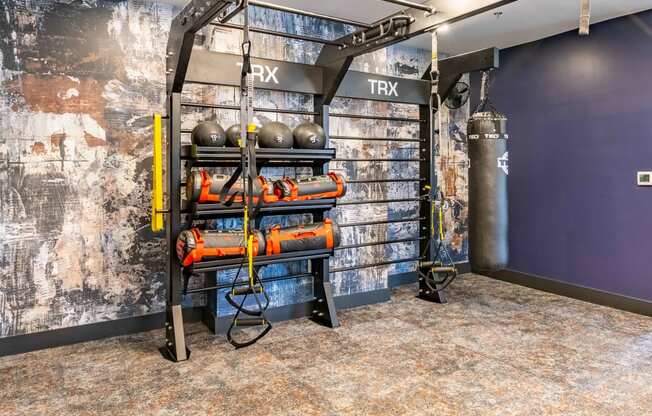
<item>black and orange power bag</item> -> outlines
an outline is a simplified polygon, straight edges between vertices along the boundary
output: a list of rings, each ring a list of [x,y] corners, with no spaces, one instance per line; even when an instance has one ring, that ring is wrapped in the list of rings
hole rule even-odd
[[[345,195],[346,191],[346,183],[342,175],[331,172],[326,175],[316,176],[302,179],[286,178],[281,179],[274,182],[274,192],[278,199],[284,201],[300,201],[316,199],[335,198],[339,198]]]
[[[187,179],[186,186],[186,191],[187,199],[192,202],[203,203],[220,203],[229,202],[242,203],[244,193],[242,180],[240,177],[224,194],[223,201],[220,200],[225,186],[231,178],[231,175],[217,174],[211,174],[204,170],[200,170],[191,173]],[[263,203],[270,203],[277,202],[278,198],[275,194],[272,182],[260,175],[253,184],[253,202],[257,205],[262,195]]]
[[[265,232],[266,240],[265,244],[267,255],[275,255],[289,252],[309,250],[326,249],[333,249],[339,245],[341,240],[339,227],[335,224],[330,219],[326,219],[323,223],[315,223],[282,228],[278,224]]]
[[[246,244],[243,231],[237,231],[198,230],[196,227],[188,230],[182,231],[177,239],[176,248],[177,255],[184,267],[186,267],[203,260],[208,260],[225,257],[244,256],[246,252]],[[259,231],[254,232],[253,249],[253,255],[256,256],[265,253],[265,240],[264,235]]]

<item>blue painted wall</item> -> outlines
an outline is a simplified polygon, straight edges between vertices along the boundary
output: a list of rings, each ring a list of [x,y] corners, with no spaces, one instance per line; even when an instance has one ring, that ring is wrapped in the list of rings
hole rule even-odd
[[[652,300],[652,274],[650,250],[652,246],[652,188],[636,187],[635,180],[636,170],[652,170],[652,11],[593,25],[589,37],[579,37],[575,31],[501,51],[501,65],[492,87],[492,98],[498,108],[509,116],[510,144],[509,196],[511,269],[624,295]]]

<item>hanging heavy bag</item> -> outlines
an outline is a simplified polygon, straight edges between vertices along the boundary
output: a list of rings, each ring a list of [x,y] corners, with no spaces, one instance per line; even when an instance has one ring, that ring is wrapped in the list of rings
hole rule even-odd
[[[508,163],[506,122],[507,118],[492,107],[484,112],[488,100],[486,98],[468,121],[467,132],[470,164],[469,171],[469,259],[473,271],[482,272],[504,269],[508,263],[508,212],[507,185]]]
[[[200,123],[191,131],[191,142],[197,146],[212,147],[219,147],[224,146],[226,138],[225,132],[221,126],[215,121],[205,121]]]
[[[266,255],[275,255],[284,253],[308,250],[329,249],[333,249],[340,245],[340,228],[329,219],[327,219],[322,223],[315,223],[282,228],[278,225],[273,227],[265,233],[266,241]]]
[[[294,147],[302,149],[324,149],[326,145],[326,135],[323,128],[319,125],[313,122],[305,122],[298,125],[293,131],[294,141]]]
[[[177,255],[184,267],[190,266],[198,262],[208,260],[225,257],[244,256],[246,249],[246,244],[243,231],[237,231],[199,230],[196,228],[182,231],[177,239],[176,248]],[[265,252],[265,240],[262,232],[256,231],[253,235],[253,255],[256,256]]]
[[[257,137],[258,144],[260,148],[292,148],[294,140],[291,130],[284,124],[279,122],[269,122],[264,125],[258,130]]]
[[[243,187],[242,180],[238,179],[225,194],[224,201],[220,201],[222,192],[227,182],[231,179],[231,175],[217,174],[211,174],[204,170],[192,172],[186,182],[186,194],[189,202],[206,203],[232,202],[239,203],[243,203]],[[265,203],[272,203],[278,201],[278,197],[275,195],[272,182],[260,175],[253,184],[253,199],[255,204],[258,204],[261,194]]]
[[[279,199],[285,201],[298,201],[315,199],[334,198],[339,198],[345,195],[346,191],[346,183],[344,177],[339,174],[331,172],[326,175],[323,175],[301,179],[285,178],[274,182],[274,192]]]

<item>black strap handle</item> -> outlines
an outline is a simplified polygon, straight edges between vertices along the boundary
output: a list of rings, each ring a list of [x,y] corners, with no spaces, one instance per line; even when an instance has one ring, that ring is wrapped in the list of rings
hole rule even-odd
[[[246,299],[246,297],[249,293],[245,294],[245,297],[240,304],[233,298],[232,291],[226,292],[225,298],[230,305],[239,310],[243,313],[247,315],[254,316],[262,316],[263,311],[269,306],[270,300],[266,292],[264,290],[261,292],[265,298],[265,304],[262,309],[256,310],[248,309],[243,306]],[[249,292],[251,293],[256,294],[253,292]]]
[[[253,338],[242,342],[238,341],[233,338],[233,330],[235,327],[236,320],[234,319],[231,324],[226,334],[228,342],[232,345],[237,349],[247,347],[254,344],[266,335],[272,328],[272,324],[267,320],[263,320],[265,324],[264,329],[260,332]]]

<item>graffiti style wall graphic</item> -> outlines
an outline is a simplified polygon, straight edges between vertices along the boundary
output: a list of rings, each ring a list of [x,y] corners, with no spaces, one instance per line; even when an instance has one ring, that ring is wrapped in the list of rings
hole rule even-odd
[[[151,113],[165,111],[164,51],[170,22],[177,9],[157,1],[61,0],[7,0],[0,3],[0,258],[0,336],[9,336],[157,312],[164,308],[164,240],[150,233],[148,216],[151,160]],[[428,52],[396,46],[355,60],[353,69],[417,78],[427,65]],[[314,36],[338,37],[353,28],[273,11],[257,10],[251,21],[258,26]],[[322,46],[253,33],[255,56],[313,64]],[[332,118],[331,135],[394,137],[417,137],[416,124]],[[337,295],[386,287],[388,274],[414,269],[414,265],[404,264],[332,275]],[[417,155],[410,145],[344,140],[332,143],[342,157],[375,158]],[[405,177],[417,174],[417,166],[409,163],[367,163],[341,162],[331,167],[351,178]],[[333,266],[353,265],[368,259],[409,257],[415,254],[416,246],[407,243],[340,251],[332,261]],[[337,208],[331,215],[339,221],[416,216],[416,206],[408,204],[376,205]],[[449,236],[459,259],[466,257],[464,237],[466,212],[465,175],[462,169],[444,175],[460,202],[450,218],[461,221]],[[344,244],[416,235],[416,224],[345,228]],[[415,116],[418,110],[411,106],[337,99],[331,109],[336,112]],[[346,198],[400,198],[417,195],[415,184],[356,184]],[[197,47],[225,52],[238,53],[240,32],[209,26],[198,36]],[[312,110],[312,97],[300,94],[262,91],[256,95],[256,106]],[[311,295],[311,281],[282,281],[269,289],[275,305],[293,303]],[[202,102],[237,104],[237,90],[225,87],[188,86],[185,98]],[[199,119],[217,118],[225,127],[237,121],[237,111],[203,109],[185,114],[183,128],[192,128]],[[462,136],[468,110],[448,115],[451,137]],[[292,115],[258,113],[258,123],[276,119],[294,127],[305,118]],[[457,166],[465,148],[454,143],[455,154],[439,149],[446,166]],[[263,174],[278,176],[309,173],[278,169]],[[307,219],[295,216],[265,220],[296,223]],[[223,221],[215,226],[237,227],[237,221]],[[288,266],[300,271],[305,265]],[[219,279],[229,281],[228,273]]]

